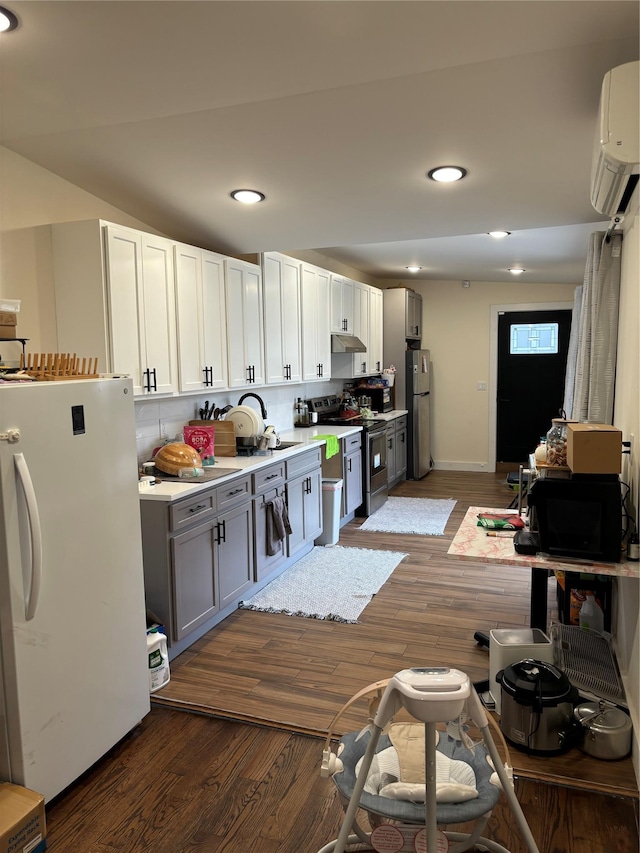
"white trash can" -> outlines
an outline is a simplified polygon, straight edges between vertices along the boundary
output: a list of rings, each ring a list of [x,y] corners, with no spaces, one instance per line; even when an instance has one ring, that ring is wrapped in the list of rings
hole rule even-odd
[[[321,535],[315,540],[315,544],[329,546],[334,545],[338,542],[339,536],[339,528],[341,501],[343,483],[343,479],[322,478],[322,487],[323,530]]]

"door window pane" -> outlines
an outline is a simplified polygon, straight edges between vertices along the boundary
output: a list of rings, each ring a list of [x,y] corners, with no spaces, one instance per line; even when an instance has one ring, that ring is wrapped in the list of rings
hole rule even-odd
[[[511,324],[510,329],[510,355],[558,354],[558,323],[537,323],[535,324]]]

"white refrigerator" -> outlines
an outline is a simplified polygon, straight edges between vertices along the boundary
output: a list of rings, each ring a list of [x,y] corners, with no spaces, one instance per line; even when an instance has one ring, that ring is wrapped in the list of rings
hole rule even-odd
[[[150,710],[135,424],[132,383],[126,378],[0,384],[0,780],[11,781],[42,793],[48,801],[68,786],[132,729]]]

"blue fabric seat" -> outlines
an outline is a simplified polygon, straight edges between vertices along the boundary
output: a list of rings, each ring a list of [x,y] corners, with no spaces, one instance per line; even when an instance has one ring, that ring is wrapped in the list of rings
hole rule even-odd
[[[474,820],[491,811],[500,797],[500,788],[489,781],[493,771],[487,760],[487,752],[482,744],[477,744],[473,751],[441,731],[437,749],[450,758],[466,762],[472,767],[475,773],[478,798],[459,803],[437,803],[437,824],[463,823]],[[364,810],[389,819],[409,823],[423,823],[425,818],[425,807],[423,803],[413,803],[370,794],[364,790],[359,801]],[[358,738],[358,731],[343,735],[340,742],[345,746],[339,756],[344,766],[343,771],[335,774],[332,778],[341,794],[348,800],[352,795],[356,779],[355,766],[365,753],[371,735],[368,731]],[[388,736],[382,734],[376,748],[376,753],[388,748],[392,745]]]

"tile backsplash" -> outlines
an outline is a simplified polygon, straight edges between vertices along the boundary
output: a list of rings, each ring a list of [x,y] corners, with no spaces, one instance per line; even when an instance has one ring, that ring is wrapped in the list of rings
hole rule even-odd
[[[138,463],[149,460],[154,449],[167,438],[182,437],[182,428],[189,420],[199,418],[199,409],[204,407],[205,401],[220,408],[230,405],[237,405],[243,394],[251,392],[257,394],[264,402],[267,412],[267,423],[275,426],[277,431],[284,431],[293,428],[294,404],[298,397],[307,398],[342,392],[343,380],[287,386],[248,388],[231,391],[165,398],[148,398],[135,402]],[[253,398],[249,398],[242,404],[254,407],[259,411],[259,402]]]

